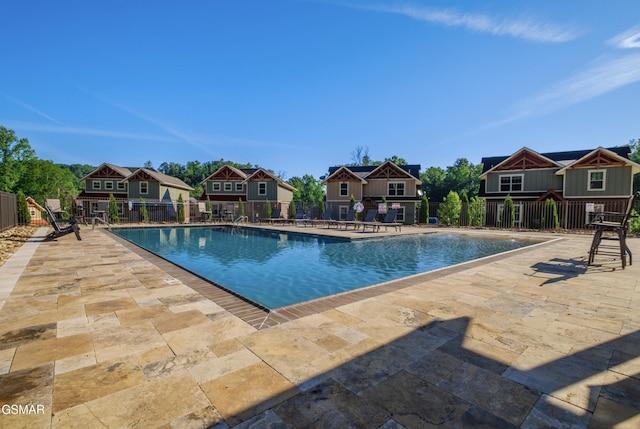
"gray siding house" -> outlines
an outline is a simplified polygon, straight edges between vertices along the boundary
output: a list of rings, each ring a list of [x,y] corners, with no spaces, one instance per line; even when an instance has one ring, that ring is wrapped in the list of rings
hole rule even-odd
[[[509,156],[482,158],[483,170],[481,177],[479,196],[490,202],[501,204],[508,195],[514,200],[516,214],[516,223],[522,216],[521,209],[523,203],[541,201],[550,198],[558,202],[570,202],[573,210],[582,214],[590,210],[609,210],[613,207],[619,207],[633,192],[633,176],[640,171],[640,165],[630,160],[629,155],[631,151],[629,146],[607,148],[599,147],[595,149],[561,152],[539,153],[526,147]],[[582,215],[578,214],[576,219],[585,219]],[[488,224],[492,224],[488,213]]]
[[[293,200],[293,194],[297,189],[272,173],[262,168],[239,169],[229,165],[224,165],[201,182],[205,189],[199,200],[205,200],[209,199],[212,203],[212,213],[218,217],[231,217],[235,219],[238,214],[238,206],[240,201],[248,203],[246,215],[252,218],[265,216],[267,203],[271,204],[272,208],[279,208],[283,216],[287,215],[290,205]]]

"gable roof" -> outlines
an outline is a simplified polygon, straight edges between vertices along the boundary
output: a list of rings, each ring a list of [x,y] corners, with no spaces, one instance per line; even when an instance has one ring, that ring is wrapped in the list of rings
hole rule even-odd
[[[371,174],[373,172],[378,169],[383,170],[389,168],[388,164],[391,164],[406,173],[407,175],[421,183],[420,178],[420,174],[421,164],[414,164],[398,165],[389,160],[379,165],[359,166],[338,166],[330,167],[328,176],[324,179],[323,183],[329,180],[335,172],[341,169],[346,168],[361,179],[366,181],[366,180]]]
[[[558,166],[563,168],[593,152],[593,149],[589,149],[585,150],[567,151],[558,152],[536,153],[540,156],[558,164]],[[480,177],[486,177],[486,174],[505,161],[524,150],[528,150],[534,152],[527,148],[523,148],[513,155],[494,157],[483,157],[481,161],[483,165],[483,171]],[[612,152],[618,156],[628,160],[629,159],[630,147],[627,145],[609,148],[605,150]]]
[[[153,169],[144,168],[140,168],[125,178],[124,181],[128,182],[135,179],[138,180],[148,180],[152,179],[158,182],[162,185],[186,190],[190,191],[194,189],[181,180],[175,177],[167,175]]]
[[[242,182],[245,183],[254,180],[272,180],[277,182],[279,186],[283,187],[293,192],[295,192],[297,189],[277,176],[273,174],[262,168],[258,168]]]
[[[258,169],[255,168],[241,169],[226,164],[219,168],[201,182],[199,183],[204,184],[210,180],[245,180]]]
[[[617,153],[605,148],[600,147],[595,149],[582,157],[567,165],[563,168],[556,172],[556,175],[563,175],[568,169],[577,168],[602,168],[608,166],[632,166],[632,174],[640,173],[640,165],[632,161],[626,156],[621,156]]]
[[[367,181],[362,177],[363,174],[358,175],[349,168],[345,166],[341,166],[328,176],[322,183],[325,183],[330,180],[338,180],[342,181],[353,180],[357,180],[366,185]]]
[[[36,202],[31,196],[27,197],[26,198],[27,203],[31,205],[36,207],[37,210],[41,212],[45,212],[46,210]]]
[[[87,179],[92,177],[97,178],[106,178],[123,179],[130,175],[140,167],[122,167],[108,163],[103,163],[90,173],[80,179],[81,183]]]

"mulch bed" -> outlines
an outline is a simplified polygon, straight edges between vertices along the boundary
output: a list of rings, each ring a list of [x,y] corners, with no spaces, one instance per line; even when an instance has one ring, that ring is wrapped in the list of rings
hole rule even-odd
[[[7,260],[33,235],[37,228],[32,226],[15,226],[17,227],[10,228],[4,231],[0,232],[0,267]]]

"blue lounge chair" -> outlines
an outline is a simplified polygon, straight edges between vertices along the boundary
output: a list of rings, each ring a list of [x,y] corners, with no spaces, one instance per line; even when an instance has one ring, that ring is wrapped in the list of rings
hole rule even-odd
[[[336,226],[338,229],[340,224],[347,223],[353,222],[355,218],[356,212],[356,211],[352,209],[347,212],[346,217],[344,220],[334,220],[327,223],[328,227]]]
[[[371,209],[367,211],[367,212],[364,219],[361,221],[357,221],[355,220],[351,222],[344,222],[340,224],[345,226],[345,231],[349,226],[353,226],[355,231],[356,230],[364,223],[370,223],[374,221],[378,212],[374,209]]]
[[[394,227],[395,231],[401,230],[402,224],[395,221],[396,220],[398,209],[389,209],[382,222],[362,222],[363,232],[370,227],[373,232],[379,232],[381,226],[384,226],[386,232],[388,227]]]

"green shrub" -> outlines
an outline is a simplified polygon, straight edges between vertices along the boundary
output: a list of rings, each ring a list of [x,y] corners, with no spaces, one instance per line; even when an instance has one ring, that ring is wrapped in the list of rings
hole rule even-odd
[[[501,214],[501,219],[500,226],[506,228],[513,228],[515,223],[515,210],[513,201],[511,196],[507,195],[503,204]]]
[[[485,221],[486,213],[486,199],[477,197],[473,197],[469,203],[468,211],[469,215],[469,226],[483,226]]]
[[[454,191],[450,191],[447,196],[443,200],[438,209],[438,215],[440,222],[446,225],[459,225],[462,205],[458,193]]]
[[[183,223],[185,220],[185,213],[184,202],[182,196],[182,194],[179,194],[177,205],[177,219],[178,223]]]
[[[542,229],[557,229],[560,225],[558,215],[557,205],[555,201],[550,198],[546,198],[545,204],[541,221],[541,225],[540,225]]]
[[[140,201],[139,214],[140,212],[140,221],[144,223],[148,223],[149,222],[149,218],[148,211],[146,205],[145,200],[141,198]]]
[[[108,216],[108,222],[111,223],[119,223],[119,215],[117,203],[113,194],[109,194]]]
[[[29,225],[31,221],[31,218],[26,199],[26,197],[23,192],[20,190],[16,192],[17,208],[18,221],[20,225]]]

